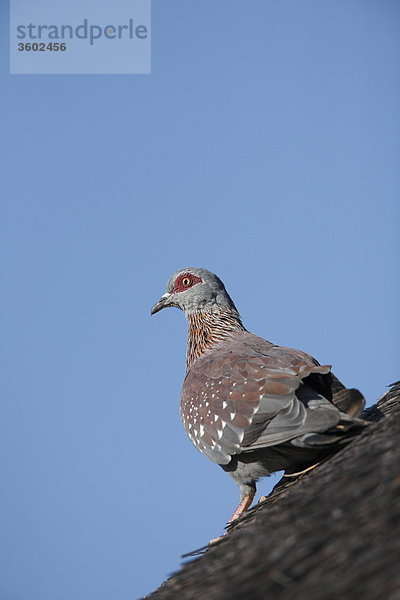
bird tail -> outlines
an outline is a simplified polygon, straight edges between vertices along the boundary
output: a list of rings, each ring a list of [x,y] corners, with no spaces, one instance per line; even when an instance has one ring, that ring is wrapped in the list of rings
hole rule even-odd
[[[312,433],[306,433],[296,438],[291,440],[292,444],[299,447],[305,448],[337,446],[342,446],[346,445],[359,435],[362,430],[370,424],[369,422],[354,416],[341,412],[341,419],[337,425],[324,433],[310,432]]]
[[[365,400],[363,396],[360,391],[354,388],[349,389],[343,388],[334,392],[333,396],[332,401],[342,413],[356,418],[360,416],[365,407]]]

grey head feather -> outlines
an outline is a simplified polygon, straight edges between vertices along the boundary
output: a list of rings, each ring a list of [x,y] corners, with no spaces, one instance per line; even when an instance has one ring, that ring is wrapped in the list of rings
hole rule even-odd
[[[166,292],[162,297],[159,302],[154,305],[152,309],[152,314],[166,307],[177,307],[184,311],[186,315],[202,312],[212,312],[220,310],[237,310],[222,281],[213,273],[205,269],[189,267],[177,270],[168,280],[166,286]],[[187,289],[179,292],[174,292],[175,283],[178,277],[185,273],[194,275],[202,280],[198,283]]]

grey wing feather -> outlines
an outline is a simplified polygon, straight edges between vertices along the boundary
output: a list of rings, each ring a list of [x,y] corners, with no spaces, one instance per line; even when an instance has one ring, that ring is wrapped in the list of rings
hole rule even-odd
[[[200,359],[187,375],[182,391],[181,404],[181,417],[189,437],[198,450],[218,464],[228,464],[233,455],[277,444],[310,432],[323,432],[340,422],[341,413],[332,403],[314,389],[302,383],[310,374],[324,377],[330,372],[330,366],[320,366],[306,355],[304,361],[299,351],[292,357],[287,349],[273,347],[267,354],[245,355],[238,356],[231,352],[222,352]]]
[[[243,440],[248,443],[242,446],[242,451],[252,451],[256,449],[270,446],[290,440],[305,433],[325,431],[337,425],[341,418],[341,413],[334,405],[316,392],[304,384],[301,387],[304,394],[300,394],[300,400],[295,393],[292,394],[291,402],[285,407],[273,418],[268,422],[264,421],[264,427],[258,438],[252,441],[250,433]],[[260,403],[260,409],[258,417],[262,418],[264,407],[268,408],[269,400],[268,396],[263,396]],[[306,393],[308,397],[307,404],[304,403]]]

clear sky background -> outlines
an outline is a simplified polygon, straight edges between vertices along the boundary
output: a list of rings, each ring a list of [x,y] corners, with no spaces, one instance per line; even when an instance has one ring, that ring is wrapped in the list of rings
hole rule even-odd
[[[183,314],[173,309],[150,317],[150,307],[162,295],[168,275],[182,266],[201,266],[216,272],[225,282],[248,329],[276,343],[301,348],[328,364],[345,384],[361,389],[371,404],[385,391],[385,386],[399,378],[399,294],[400,4],[394,0],[250,0],[152,0],[152,76],[9,76],[8,71],[8,6],[1,0],[1,135],[2,391],[1,396],[0,597],[4,600],[131,600],[151,591],[181,563],[180,555],[202,545],[220,533],[238,498],[237,487],[223,471],[195,451],[179,423],[178,400],[184,369],[186,330]],[[259,484],[259,496],[271,488],[267,479]]]

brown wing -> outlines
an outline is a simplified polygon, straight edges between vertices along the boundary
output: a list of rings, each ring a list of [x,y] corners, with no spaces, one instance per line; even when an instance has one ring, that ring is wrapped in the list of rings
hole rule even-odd
[[[262,353],[245,351],[241,352],[224,349],[202,357],[193,364],[184,381],[181,398],[181,417],[187,433],[196,448],[218,464],[228,464],[234,454],[281,443],[304,433],[325,431],[340,421],[340,411],[321,394],[318,380],[329,373],[330,366],[320,366],[309,356],[300,352],[272,345],[267,351]],[[314,380],[314,385],[301,383],[306,379]]]

